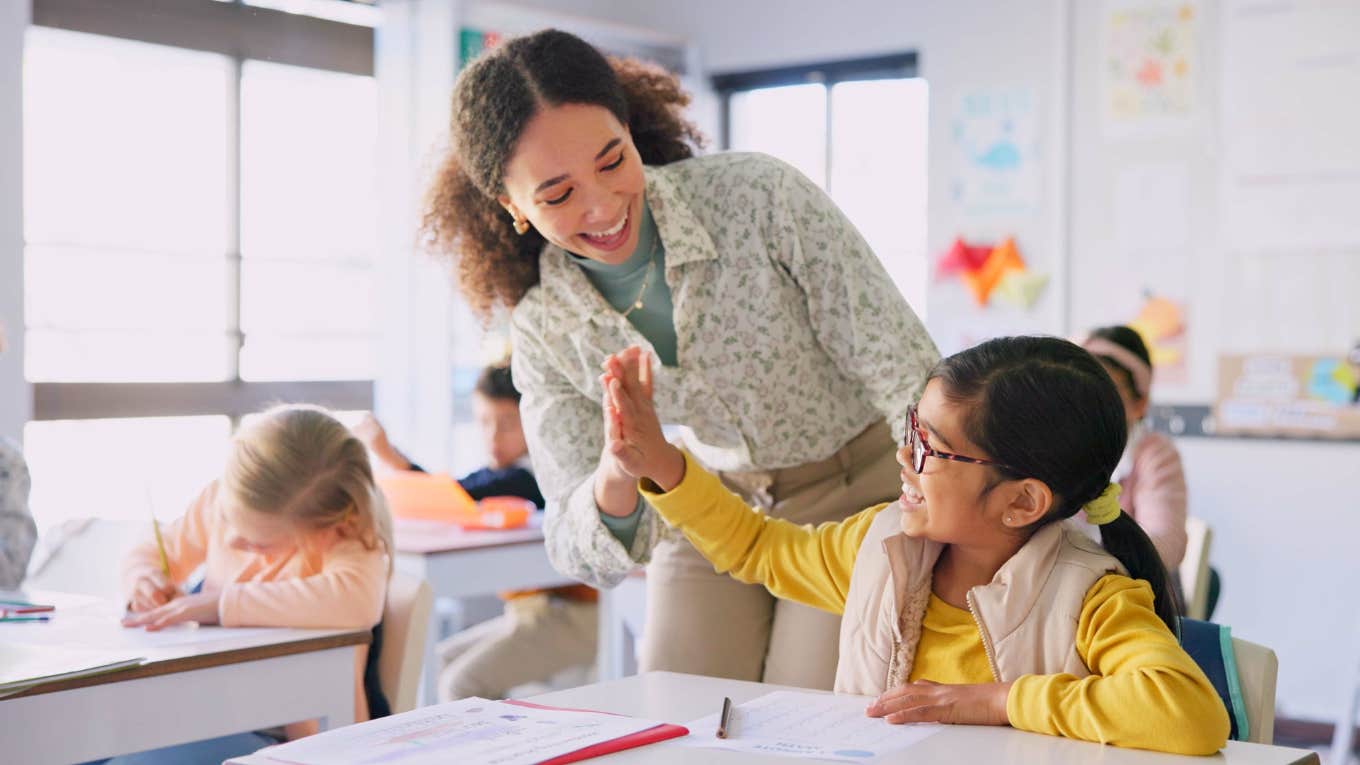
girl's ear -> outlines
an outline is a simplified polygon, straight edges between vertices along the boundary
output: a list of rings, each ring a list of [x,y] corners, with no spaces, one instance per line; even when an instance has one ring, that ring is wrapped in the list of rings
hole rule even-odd
[[[1029,525],[1045,517],[1054,504],[1054,494],[1045,482],[1032,478],[1026,478],[1016,482],[1010,490],[1010,499],[1002,518],[1003,524],[1009,528],[1018,529]]]
[[[1134,404],[1133,409],[1134,420],[1140,422],[1146,418],[1150,403],[1150,399],[1146,397],[1140,399]]]

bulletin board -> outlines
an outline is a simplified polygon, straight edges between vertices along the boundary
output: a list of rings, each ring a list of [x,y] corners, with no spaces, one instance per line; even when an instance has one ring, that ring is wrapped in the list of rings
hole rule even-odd
[[[1157,358],[1153,399],[1162,403],[1228,404],[1227,412],[1239,414],[1237,433],[1306,435],[1285,422],[1246,424],[1249,411],[1231,393],[1247,366],[1289,362],[1305,366],[1344,357],[1360,336],[1360,180],[1360,107],[1351,94],[1360,93],[1360,3],[1145,0],[1108,0],[1101,4],[1076,4],[1080,43],[1073,60],[1098,64],[1075,67],[1070,331],[1114,323],[1150,322],[1156,328],[1148,340]],[[1324,437],[1360,437],[1343,414]],[[1217,433],[1235,432],[1220,421]]]

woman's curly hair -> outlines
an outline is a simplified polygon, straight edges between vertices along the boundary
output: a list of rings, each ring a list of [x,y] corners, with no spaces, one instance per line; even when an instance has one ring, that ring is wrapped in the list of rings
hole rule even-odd
[[[487,322],[498,305],[511,309],[539,279],[539,256],[546,242],[535,229],[519,236],[496,197],[504,193],[503,170],[525,126],[542,107],[573,103],[606,107],[629,130],[644,165],[660,165],[691,157],[704,142],[702,134],[682,113],[691,100],[674,76],[660,68],[634,59],[607,58],[580,37],[550,29],[510,40],[477,58],[461,72],[454,89],[449,149],[429,191],[421,228],[428,249],[453,261],[462,295],[476,314]]]

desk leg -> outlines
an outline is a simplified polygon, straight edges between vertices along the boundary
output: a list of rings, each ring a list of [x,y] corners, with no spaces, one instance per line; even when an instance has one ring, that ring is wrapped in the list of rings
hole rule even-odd
[[[629,637],[621,611],[617,587],[599,591],[599,630],[597,658],[599,681],[615,680],[625,676],[625,644]]]

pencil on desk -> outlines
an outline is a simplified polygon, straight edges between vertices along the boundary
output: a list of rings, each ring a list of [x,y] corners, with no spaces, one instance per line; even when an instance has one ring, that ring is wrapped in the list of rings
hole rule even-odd
[[[719,721],[716,736],[723,739],[727,738],[730,732],[729,728],[731,715],[732,705],[730,697],[724,697],[724,699]]]
[[[32,616],[0,616],[0,623],[19,622],[47,622],[51,620],[51,616],[47,615],[36,615]]]

